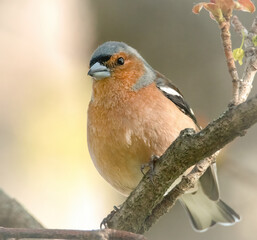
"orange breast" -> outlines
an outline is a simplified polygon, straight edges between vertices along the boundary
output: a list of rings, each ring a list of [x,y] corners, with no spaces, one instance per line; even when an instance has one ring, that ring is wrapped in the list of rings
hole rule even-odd
[[[98,93],[94,95],[88,109],[88,145],[90,154],[93,161],[100,174],[115,188],[124,195],[128,195],[136,186],[142,177],[140,169],[141,165],[148,162],[152,155],[162,155],[167,148],[176,138],[184,128],[195,128],[195,125],[191,119],[184,114],[168,99],[158,90],[154,84],[135,92],[118,84],[111,84],[102,80],[96,84],[103,84],[96,87]]]

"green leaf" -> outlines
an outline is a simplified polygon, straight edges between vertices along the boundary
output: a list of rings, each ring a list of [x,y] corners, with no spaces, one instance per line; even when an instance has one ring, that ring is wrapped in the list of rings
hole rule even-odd
[[[241,48],[237,48],[233,50],[233,57],[236,62],[237,60],[239,64],[242,65],[243,62],[242,61],[244,57],[244,50]]]

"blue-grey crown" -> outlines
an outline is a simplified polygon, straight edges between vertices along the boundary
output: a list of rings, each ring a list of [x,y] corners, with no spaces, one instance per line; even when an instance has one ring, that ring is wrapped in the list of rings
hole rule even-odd
[[[134,53],[134,51],[137,52],[133,48],[130,47],[126,44],[122,42],[110,41],[108,41],[98,47],[93,54],[91,58],[90,64],[90,68],[94,63],[98,62],[102,63],[103,62],[108,61],[111,56],[119,52],[124,52],[131,53],[131,48]]]

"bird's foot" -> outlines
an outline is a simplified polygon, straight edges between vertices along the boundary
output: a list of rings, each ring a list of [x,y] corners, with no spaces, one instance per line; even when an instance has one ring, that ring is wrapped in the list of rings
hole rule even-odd
[[[144,164],[141,165],[141,171],[143,175],[145,175],[144,170],[147,166],[149,168],[150,172],[150,179],[153,183],[155,172],[155,165],[158,160],[159,160],[159,156],[153,155],[152,154],[150,161],[148,163]]]
[[[107,217],[104,218],[100,224],[100,229],[104,229],[103,228],[107,229],[108,227],[108,222],[111,220],[115,213],[119,211],[119,208],[116,206],[112,207],[115,208],[111,211],[112,212],[108,214]]]

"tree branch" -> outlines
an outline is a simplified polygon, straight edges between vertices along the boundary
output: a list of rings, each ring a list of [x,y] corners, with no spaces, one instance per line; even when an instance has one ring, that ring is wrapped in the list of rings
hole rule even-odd
[[[107,224],[109,228],[124,230],[137,233],[142,233],[148,229],[150,224],[147,221],[148,217],[153,213],[153,210],[162,199],[165,193],[175,180],[187,169],[201,160],[213,154],[235,138],[244,134],[244,131],[257,122],[257,96],[256,96],[246,102],[234,107],[232,107],[216,120],[211,123],[205,128],[196,134],[192,129],[186,129],[182,131],[180,135],[167,150],[156,164],[155,171],[154,184],[151,180],[150,173],[147,173],[137,187],[122,205],[119,211],[116,212],[111,219],[108,219]],[[179,191],[175,197],[175,198],[179,197],[181,193]],[[155,220],[159,217],[158,215]]]
[[[43,228],[43,226],[30,214],[25,210],[23,206],[14,199],[7,196],[0,188],[0,226],[11,227],[20,227],[27,228],[25,227],[32,228]]]
[[[257,51],[253,43],[252,38],[256,36],[257,34],[257,18],[254,19],[252,26],[250,31],[248,32],[241,22],[239,20],[237,16],[233,16],[232,19],[232,25],[237,33],[241,35],[241,37],[243,33],[245,37],[244,45],[245,49],[245,58],[246,56],[245,64],[244,73],[243,71],[242,79],[240,82],[239,94],[238,101],[240,103],[244,102],[247,98],[251,90],[254,77],[257,71]]]
[[[235,62],[233,57],[232,48],[231,36],[230,31],[230,24],[229,20],[225,20],[227,21],[220,22],[219,24],[221,32],[221,37],[223,44],[224,51],[226,59],[228,70],[232,78],[232,85],[233,97],[232,104],[237,106],[239,98],[240,81],[238,75],[237,68],[236,70]]]
[[[216,158],[219,153],[219,151],[218,151],[210,157],[204,159],[197,163],[188,175],[183,176],[181,180],[163,199],[153,210],[151,216],[150,216],[146,219],[140,232],[144,232],[150,229],[150,228],[160,217],[168,212],[174,205],[180,196],[184,194],[187,190],[195,186],[195,185],[199,179],[204,173],[207,169],[212,163],[216,162]]]
[[[0,188],[0,225],[5,227],[0,227],[0,239],[13,238],[19,239],[20,238],[32,238],[55,239],[70,239],[111,240],[147,240],[144,236],[128,232],[108,229],[104,230],[92,231],[66,230],[50,229],[39,229],[44,227],[32,216],[23,208],[23,206],[14,199],[7,196]]]
[[[12,228],[4,228],[0,227],[0,238],[14,238],[18,239],[23,238],[33,238],[56,239],[72,239],[95,240],[147,240],[144,236],[136,234],[123,231],[119,231],[111,229],[99,230],[88,231],[72,230],[49,229],[34,229]]]

